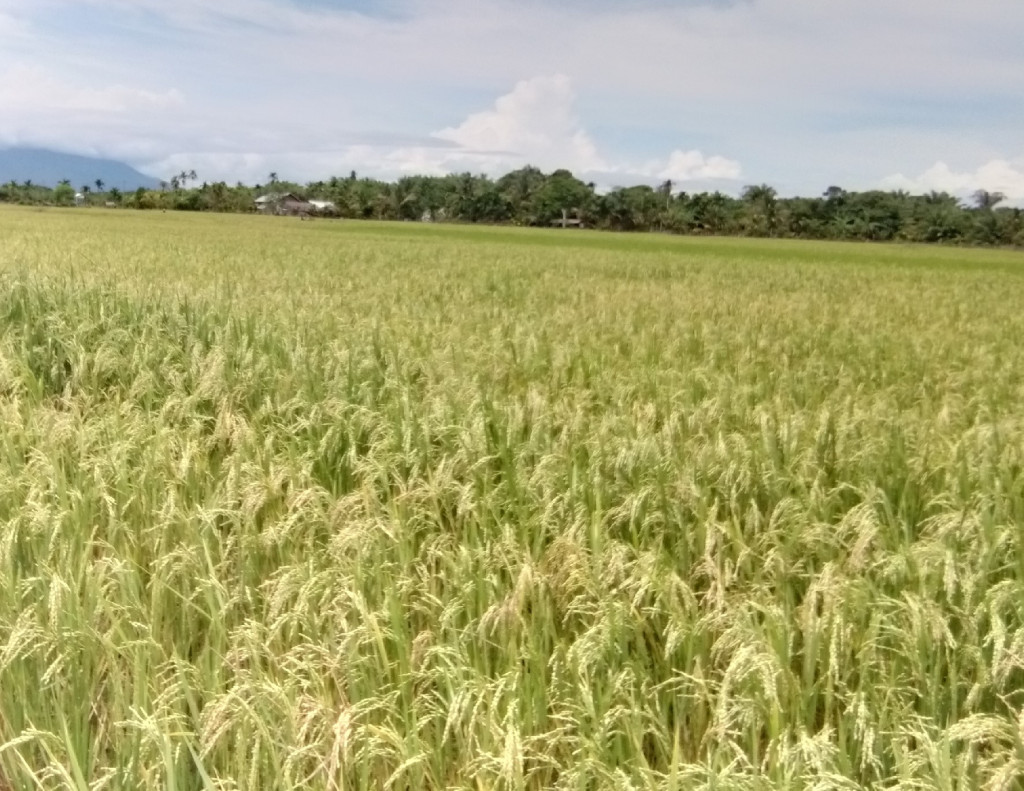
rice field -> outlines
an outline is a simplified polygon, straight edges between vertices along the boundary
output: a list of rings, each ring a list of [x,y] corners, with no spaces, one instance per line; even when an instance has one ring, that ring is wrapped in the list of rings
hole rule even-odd
[[[659,789],[1024,789],[1024,257],[1019,252],[757,241],[121,212],[1,210],[0,235],[0,790],[20,789],[395,789]]]

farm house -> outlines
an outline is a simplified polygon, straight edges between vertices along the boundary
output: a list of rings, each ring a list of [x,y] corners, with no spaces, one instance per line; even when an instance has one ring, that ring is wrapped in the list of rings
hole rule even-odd
[[[316,208],[312,203],[293,193],[285,193],[281,194],[271,193],[259,197],[255,201],[255,208],[258,213],[289,216],[296,216],[307,215],[315,212]]]

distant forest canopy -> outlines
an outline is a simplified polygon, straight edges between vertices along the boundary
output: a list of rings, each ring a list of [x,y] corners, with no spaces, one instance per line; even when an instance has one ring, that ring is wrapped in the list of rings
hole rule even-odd
[[[255,212],[255,198],[265,194],[293,193],[303,199],[333,202],[333,216],[363,219],[479,223],[529,226],[576,225],[607,230],[763,237],[949,243],[1024,247],[1024,211],[1000,205],[1005,197],[997,192],[977,191],[969,205],[944,191],[915,196],[901,190],[852,192],[833,186],[817,197],[782,198],[769,185],[748,185],[737,198],[718,192],[687,193],[668,180],[657,187],[643,185],[615,189],[603,194],[565,169],[546,174],[534,167],[524,167],[494,180],[484,175],[410,176],[391,182],[351,175],[302,185],[280,179],[272,172],[264,185],[201,183],[195,171],[184,171],[162,183],[162,189],[123,193],[115,189],[105,191],[103,181],[77,187],[66,181],[52,189],[25,182],[0,184],[0,201],[36,205],[104,205],[140,209],[228,212]]]

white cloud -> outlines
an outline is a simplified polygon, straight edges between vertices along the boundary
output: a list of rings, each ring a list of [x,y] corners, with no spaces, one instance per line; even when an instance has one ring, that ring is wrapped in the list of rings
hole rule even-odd
[[[396,178],[405,175],[442,175],[458,170],[475,170],[467,160],[460,161],[458,156],[447,157],[428,147],[397,147],[358,144],[346,146],[334,151],[315,151],[183,152],[151,160],[138,166],[141,171],[156,178],[164,178],[184,170],[196,170],[201,181],[242,181],[249,184],[265,183],[271,171],[277,172],[282,179],[303,182],[325,180],[333,176],[344,176],[354,169],[361,175],[389,178]]]
[[[742,173],[739,162],[716,155],[706,157],[699,151],[674,150],[665,161],[656,161],[640,166],[606,157],[581,122],[576,111],[576,95],[572,80],[564,74],[520,80],[511,92],[498,98],[490,109],[470,114],[461,124],[438,131],[433,136],[458,146],[452,150],[419,147],[401,148],[390,152],[380,161],[375,161],[370,149],[363,152],[369,165],[402,172],[441,173],[467,169],[495,174],[528,164],[549,170],[565,167],[580,176],[594,177],[603,183],[613,176],[636,179],[658,178],[682,182],[738,179]]]
[[[717,155],[706,157],[698,150],[685,151],[675,150],[670,155],[667,166],[656,173],[658,178],[676,181],[705,180],[723,179],[728,180],[735,180],[740,178],[742,174],[740,163],[736,161]]]
[[[233,153],[199,152],[197,153],[177,153],[142,165],[138,168],[146,174],[159,179],[169,179],[170,175],[186,171],[196,170],[200,181],[227,181],[242,180],[252,183],[261,183],[266,179],[270,170],[281,169],[280,165],[270,165],[266,156],[256,153]],[[288,176],[288,171],[283,171],[282,177]]]
[[[222,153],[177,153],[140,166],[144,172],[157,176],[196,168],[202,178],[261,182],[272,169],[287,178],[305,181],[323,179],[352,170],[387,178],[409,175],[438,175],[468,171],[496,176],[528,164],[550,171],[561,167],[608,187],[613,176],[628,183],[669,178],[677,182],[736,180],[741,172],[739,163],[721,156],[706,157],[698,151],[673,151],[667,159],[638,166],[604,157],[576,113],[576,96],[571,79],[563,75],[540,76],[518,82],[510,92],[498,98],[490,109],[470,114],[462,123],[433,133],[438,145],[348,145],[333,151]]]
[[[903,0],[895,6],[891,0],[764,0],[724,3],[601,3],[581,14],[579,4],[513,0],[396,0],[382,5],[394,13],[377,15],[281,0],[176,0],[8,0],[12,8],[59,7],[86,2],[105,13],[157,15],[205,40],[218,43],[207,51],[220,54],[226,48],[246,62],[258,51],[262,62],[295,63],[294,52],[302,51],[302,65],[358,71],[361,76],[413,80],[423,77],[479,86],[509,81],[525,71],[587,75],[613,92],[662,97],[717,97],[800,101],[805,106],[815,106],[806,93],[841,104],[848,93],[882,85],[887,90],[928,85],[940,88],[976,87],[982,77],[991,86],[1014,89],[1013,70],[1006,68],[1023,60],[1016,44],[1024,17],[1019,0]]]
[[[444,129],[436,133],[437,138],[455,143],[464,151],[517,159],[544,168],[566,168],[580,172],[603,171],[609,167],[598,153],[595,143],[581,126],[575,112],[575,95],[571,80],[565,75],[537,77],[519,82],[510,93],[499,98],[491,109],[473,114],[457,127]]]
[[[1003,193],[1011,201],[1024,201],[1024,158],[1015,160],[997,159],[989,161],[973,171],[955,171],[943,162],[938,162],[915,178],[909,178],[899,173],[882,180],[883,187],[891,189],[902,189],[914,192],[942,191],[961,196],[980,190]]]
[[[792,192],[816,193],[832,182],[853,188],[874,187],[886,173],[922,173],[936,161],[946,162],[953,177],[975,176],[977,162],[1007,162],[1014,173],[1023,167],[1007,157],[1018,149],[1022,121],[1019,75],[1024,69],[1024,4],[1019,0],[757,0],[753,2],[635,2],[582,4],[537,0],[392,0],[358,4],[373,11],[362,14],[334,3],[269,0],[0,0],[0,138],[90,149],[162,167],[173,157],[202,159],[225,178],[264,178],[270,167],[305,179],[354,168],[383,175],[471,170],[495,173],[526,162],[614,176],[621,183],[736,179],[742,176]],[[49,80],[21,86],[2,75],[15,61],[44,65]],[[528,79],[492,105],[469,97],[496,96],[525,75],[566,75]],[[449,149],[421,141],[434,129]],[[420,140],[384,142],[387,132]],[[4,39],[13,30],[31,34]]]
[[[184,96],[176,88],[165,92],[155,92],[118,85],[113,85],[99,89],[80,89],[74,95],[72,101],[68,106],[72,109],[93,110],[105,112],[124,112],[135,109],[150,110],[173,110],[185,107]]]
[[[156,92],[119,85],[110,85],[98,88],[77,86],[58,80],[40,68],[23,64],[15,64],[0,75],[0,106],[13,110],[28,111],[47,111],[54,110],[111,113],[122,113],[134,110],[152,111],[177,109],[184,106],[184,98],[180,91],[174,89],[164,92]]]

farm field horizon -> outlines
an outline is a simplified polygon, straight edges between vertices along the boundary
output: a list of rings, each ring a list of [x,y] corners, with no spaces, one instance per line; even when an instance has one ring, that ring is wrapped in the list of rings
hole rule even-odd
[[[1020,252],[906,245],[681,237],[584,231],[88,210],[0,209],[0,775],[0,789],[51,789],[1020,789],[1024,781],[1024,259]]]

